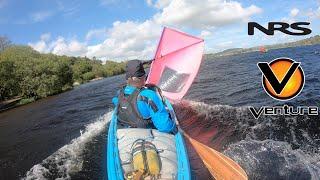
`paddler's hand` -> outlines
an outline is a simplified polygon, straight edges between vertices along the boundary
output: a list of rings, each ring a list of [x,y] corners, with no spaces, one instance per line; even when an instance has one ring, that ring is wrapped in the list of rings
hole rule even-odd
[[[176,125],[172,131],[172,134],[175,135],[178,133],[178,129]]]

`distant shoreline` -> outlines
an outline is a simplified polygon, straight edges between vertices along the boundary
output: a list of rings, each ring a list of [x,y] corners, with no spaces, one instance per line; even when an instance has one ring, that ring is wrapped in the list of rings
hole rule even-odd
[[[65,90],[59,93],[55,94],[53,94],[49,96],[42,98],[37,99],[33,98],[29,98],[15,97],[15,98],[2,101],[0,101],[0,113],[4,112],[5,111],[19,107],[25,105],[35,102],[39,100],[44,99],[57,95],[61,94],[74,89],[75,86],[76,87],[85,84],[95,81],[98,81],[104,79],[104,77],[97,77],[99,78],[95,78],[87,82],[81,84],[77,84],[73,85],[73,87]],[[116,76],[115,74],[114,76]],[[112,77],[111,75],[110,77]]]
[[[17,97],[17,98],[1,101],[0,102],[0,112],[1,112],[14,108],[12,107],[16,107],[18,103],[22,98],[20,97]]]
[[[294,47],[298,47],[314,45],[320,44],[320,35],[318,35],[305,39],[293,42],[279,44],[269,45],[265,45],[248,48],[234,48],[225,50],[221,52],[205,54],[205,59],[216,57],[230,56],[235,55],[253,52],[259,52],[261,47],[265,48],[266,50],[279,49]]]

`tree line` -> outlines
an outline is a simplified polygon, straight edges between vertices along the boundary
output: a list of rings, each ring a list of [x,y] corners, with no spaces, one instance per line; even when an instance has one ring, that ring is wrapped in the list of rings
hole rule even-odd
[[[95,78],[102,77],[107,77],[124,73],[125,69],[125,62],[119,63],[111,61],[107,61],[104,65],[102,61],[95,59],[97,58],[90,59],[86,57],[74,57],[62,56],[51,54],[46,54],[40,53],[28,46],[14,45],[5,37],[0,37],[0,100],[6,100],[15,97],[30,98],[37,99],[60,93],[64,91],[72,88],[74,83],[76,82],[80,84],[87,82]]]

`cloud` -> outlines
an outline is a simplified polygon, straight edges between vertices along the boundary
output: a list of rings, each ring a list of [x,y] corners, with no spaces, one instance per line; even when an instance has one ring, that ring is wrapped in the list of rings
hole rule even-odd
[[[89,31],[86,35],[86,39],[87,41],[95,38],[101,40],[99,39],[103,39],[107,37],[107,30],[106,28],[103,28],[99,29],[95,29],[89,30]]]
[[[296,17],[298,15],[299,11],[299,9],[295,8],[293,8],[290,12],[290,16],[292,17]]]
[[[34,43],[29,43],[29,46],[33,47],[37,51],[46,53],[50,52],[59,55],[79,56],[96,57],[103,60],[125,60],[138,58],[141,59],[145,59],[152,58],[154,52],[156,48],[157,42],[161,34],[162,27],[159,25],[154,23],[153,21],[148,20],[143,22],[138,22],[130,21],[122,22],[118,21],[114,22],[112,28],[105,30],[107,37],[103,42],[95,45],[89,46],[84,42],[80,42],[74,39],[67,41],[64,37],[59,37],[55,40],[49,42],[50,38],[50,34],[47,33],[42,35],[39,41]],[[87,37],[90,39],[95,35],[100,33],[100,30],[92,30],[87,33]]]
[[[309,10],[306,14],[310,19],[320,18],[320,5],[317,9],[313,10]]]
[[[52,42],[50,46],[52,47],[52,51],[51,52],[58,55],[78,56],[85,56],[87,52],[87,47],[85,43],[82,43],[76,40],[72,40],[68,42],[62,37],[58,37],[56,41]]]
[[[66,40],[63,36],[49,42],[50,36],[43,35],[38,42],[28,44],[40,52],[50,52],[61,55],[96,57],[102,60],[114,60],[143,59],[152,58],[156,48],[157,42],[161,34],[162,26],[178,26],[198,32],[202,38],[208,39],[212,39],[212,35],[213,29],[220,30],[219,26],[234,24],[247,20],[253,15],[262,12],[262,9],[254,5],[246,7],[235,1],[211,0],[205,0],[201,3],[195,0],[146,0],[147,4],[157,9],[158,13],[144,21],[115,21],[110,29],[104,28],[92,29],[87,32],[84,43],[75,39]],[[222,39],[217,43],[213,44],[212,49],[217,47],[218,49],[227,47],[231,47],[234,42],[228,40]],[[93,39],[104,40],[100,43],[88,46],[88,42]],[[116,0],[101,0],[100,3],[104,5],[115,3]],[[234,31],[232,35],[236,34]]]
[[[64,16],[71,16],[78,12],[80,9],[80,4],[76,1],[69,1],[72,3],[68,5],[66,5],[61,1],[57,1],[58,9],[58,11],[62,12]]]
[[[53,12],[49,11],[41,11],[33,13],[30,15],[31,20],[34,22],[41,22],[45,20],[53,15]]]
[[[49,33],[44,33],[46,34],[42,34],[40,37],[41,40],[45,41],[49,41],[51,37],[51,34]]]
[[[153,4],[152,0],[146,0],[146,2],[149,6],[153,6]]]
[[[148,5],[153,6],[156,8],[161,9],[169,5],[171,1],[172,0],[158,0],[154,2],[151,0],[146,0]]]
[[[41,41],[39,41],[35,43],[28,43],[29,47],[30,45],[31,47],[39,52],[45,53],[49,53],[50,52],[47,45],[45,41],[39,40]]]
[[[90,57],[96,56],[98,58],[107,59],[124,60],[138,58],[142,59],[151,58],[152,54],[154,53],[157,40],[159,37],[162,29],[160,25],[154,23],[153,21],[147,20],[142,23],[138,22],[129,21],[123,22],[118,21],[114,23],[112,28],[108,30],[108,38],[103,42],[99,44],[93,46],[89,46],[87,56]]]
[[[231,1],[227,2],[222,0],[205,0],[200,3],[196,0],[174,0],[169,3],[165,0],[158,0],[156,4],[162,11],[154,16],[155,21],[160,24],[187,27],[200,29],[204,29],[213,27],[226,25],[248,20],[252,15],[257,14],[262,12],[262,9],[254,5],[247,7],[243,7],[240,3],[235,1]]]
[[[62,37],[58,37],[56,40],[50,41],[51,37],[50,33],[45,33],[40,36],[40,40],[38,42],[32,43],[28,43],[29,46],[38,51],[44,53],[53,53],[59,55],[79,56],[85,56],[87,52],[87,45],[78,41],[74,39],[67,41]]]
[[[121,22],[115,22],[112,28],[107,31],[107,39],[102,43],[88,47],[88,51],[87,56],[90,57],[96,56],[98,58],[121,59],[123,60],[137,58],[144,59],[151,58],[155,50],[158,38],[160,37],[161,30],[163,25],[179,25],[185,27],[189,27],[193,29],[201,30],[200,36],[204,38],[208,38],[212,35],[211,31],[215,26],[231,24],[246,20],[252,15],[261,12],[261,9],[253,5],[244,8],[240,3],[232,1],[230,2],[225,2],[221,0],[205,0],[208,2],[200,3],[190,0],[160,0],[156,1],[150,0],[146,0],[147,4],[156,8],[159,10],[152,18],[143,22],[135,22],[131,21]],[[220,44],[219,47],[228,47],[232,45],[232,41],[227,41],[229,42]],[[87,37],[94,34],[92,30],[87,36]]]
[[[207,30],[203,30],[202,32],[201,30],[200,37],[205,38],[206,38],[212,35],[212,33],[211,32]]]
[[[50,39],[51,35],[50,33],[45,33],[46,34],[42,34],[40,37],[40,41],[39,41],[35,43],[28,43],[29,47],[30,46],[36,50],[43,53],[48,53],[50,52],[50,48],[48,47],[47,43]]]
[[[55,15],[71,16],[78,12],[80,9],[80,3],[79,5],[78,1],[70,1],[68,5],[64,5],[66,4],[59,0],[56,1],[57,7],[54,8],[56,9],[47,10],[43,10],[31,13],[30,15],[26,17],[22,17],[22,19],[15,20],[13,23],[14,24],[22,25],[35,23],[42,22]],[[0,0],[0,6],[2,1],[4,0]]]

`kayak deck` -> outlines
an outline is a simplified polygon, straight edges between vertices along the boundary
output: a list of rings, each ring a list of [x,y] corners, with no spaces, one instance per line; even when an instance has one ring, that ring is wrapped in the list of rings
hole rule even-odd
[[[162,165],[161,178],[166,179],[191,180],[191,174],[189,161],[183,137],[179,131],[176,135],[173,135],[160,132],[156,130],[146,129],[121,129],[117,130],[117,117],[115,113],[114,113],[112,118],[110,124],[108,132],[107,153],[107,171],[108,179],[115,180],[124,180],[124,173],[129,170],[129,166],[122,166],[127,163],[130,157],[129,153],[130,153],[131,144],[138,138],[142,138],[144,137],[152,141],[161,150],[163,150],[163,153],[160,153],[160,157]],[[116,109],[113,111],[116,112]]]
[[[175,140],[174,135],[160,132],[154,129],[128,128],[130,129],[118,129],[117,132],[118,143],[119,153],[121,161],[123,171],[124,175],[133,171],[133,167],[131,163],[132,156],[131,151],[132,146],[135,141],[139,139],[145,140],[154,144],[158,151],[159,156],[161,161],[161,168],[160,175],[161,179],[177,179],[177,158]]]

